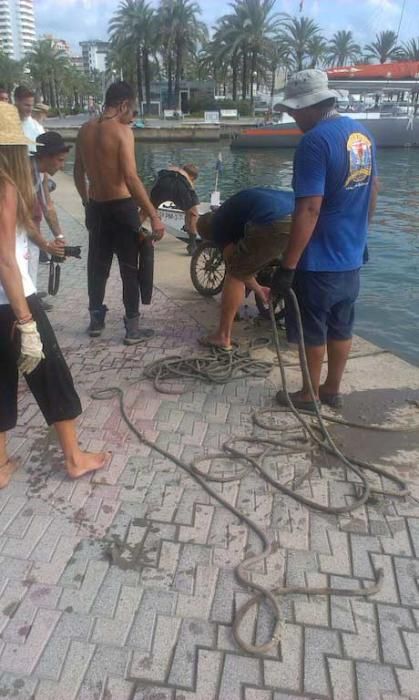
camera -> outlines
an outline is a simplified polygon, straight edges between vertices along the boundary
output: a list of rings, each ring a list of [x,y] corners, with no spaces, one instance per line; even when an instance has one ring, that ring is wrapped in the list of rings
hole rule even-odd
[[[55,256],[51,256],[51,262],[58,263],[63,262],[64,259],[68,257],[73,257],[81,260],[81,246],[65,246],[63,249],[63,257]]]

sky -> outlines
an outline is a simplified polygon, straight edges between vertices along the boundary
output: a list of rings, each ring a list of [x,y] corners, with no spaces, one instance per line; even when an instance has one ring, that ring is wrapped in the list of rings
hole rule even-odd
[[[349,29],[353,31],[358,41],[362,43],[369,43],[378,31],[389,29],[398,30],[403,4],[405,6],[400,35],[402,41],[411,37],[419,36],[419,0],[304,0],[303,14],[315,19],[323,29],[326,36],[330,36],[338,29]],[[119,5],[118,0],[34,0],[38,35],[49,34],[69,42],[74,53],[79,53],[78,41],[90,39],[106,39],[108,21]],[[202,10],[202,19],[211,25],[221,16],[230,10],[229,2],[225,0],[197,0]],[[276,0],[276,11],[298,15],[300,0]],[[151,4],[158,5],[157,0],[151,0]]]

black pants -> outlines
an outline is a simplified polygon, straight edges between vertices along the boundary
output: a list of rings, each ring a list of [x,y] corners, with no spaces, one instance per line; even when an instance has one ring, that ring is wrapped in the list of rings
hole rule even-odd
[[[81,404],[75,389],[70,371],[60,349],[53,330],[45,313],[42,308],[36,295],[31,295],[27,301],[41,337],[45,357],[31,374],[25,376],[26,381],[40,408],[48,425],[61,421],[73,419],[81,414]],[[17,420],[17,407],[18,375],[17,362],[20,352],[20,334],[17,330],[13,333],[15,317],[10,305],[0,305],[0,432],[5,432],[15,427]]]
[[[106,284],[110,271],[114,253],[118,259],[123,289],[123,300],[126,316],[130,318],[137,316],[139,311],[138,265],[139,241],[139,218],[138,209],[134,201],[130,198],[100,202],[90,200],[86,208],[86,223],[89,233],[88,280],[89,311],[101,310],[105,295]]]

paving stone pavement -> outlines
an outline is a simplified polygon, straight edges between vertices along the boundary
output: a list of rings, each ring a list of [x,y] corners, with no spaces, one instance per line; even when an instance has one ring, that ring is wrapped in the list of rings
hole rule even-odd
[[[113,269],[106,302],[110,308],[104,338],[91,340],[84,333],[88,322],[84,262],[68,261],[62,267],[62,287],[50,316],[80,393],[84,410],[80,423],[80,439],[85,449],[113,449],[113,458],[107,470],[73,483],[63,473],[59,449],[26,388],[21,386],[19,424],[10,436],[10,450],[21,457],[22,465],[9,487],[0,493],[0,697],[30,700],[298,700],[413,700],[419,698],[419,500],[400,502],[377,498],[351,517],[334,517],[311,512],[270,489],[256,474],[223,487],[223,495],[261,523],[279,546],[258,575],[265,583],[364,587],[370,585],[379,566],[385,570],[384,590],[368,600],[294,596],[281,603],[285,622],[281,647],[263,658],[248,657],[235,646],[230,627],[235,609],[248,595],[234,580],[232,568],[255,543],[254,537],[173,464],[136,442],[122,421],[116,401],[96,402],[89,398],[93,390],[116,384],[124,388],[130,416],[149,438],[187,460],[204,449],[217,448],[231,433],[248,435],[251,409],[269,404],[275,391],[272,383],[249,378],[224,386],[195,386],[179,396],[157,394],[148,382],[139,381],[143,365],[166,354],[189,352],[202,329],[186,308],[156,289],[152,306],[144,311],[144,319],[157,333],[144,347],[123,347],[119,277]],[[327,502],[346,501],[353,488],[341,469],[315,471],[306,492]],[[246,628],[250,639],[265,640],[272,625],[264,607],[258,616],[250,614]],[[86,258],[86,233],[75,218],[60,208],[64,229],[72,232],[71,244],[83,243]],[[45,285],[46,269],[42,267],[40,289]],[[291,476],[299,465],[288,464]]]

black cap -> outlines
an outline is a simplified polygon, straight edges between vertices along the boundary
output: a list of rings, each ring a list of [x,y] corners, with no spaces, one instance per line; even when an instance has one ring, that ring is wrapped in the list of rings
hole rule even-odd
[[[39,144],[37,151],[37,155],[46,156],[50,156],[69,152],[71,147],[66,145],[63,138],[58,132],[49,131],[39,135],[36,139],[37,144]]]

